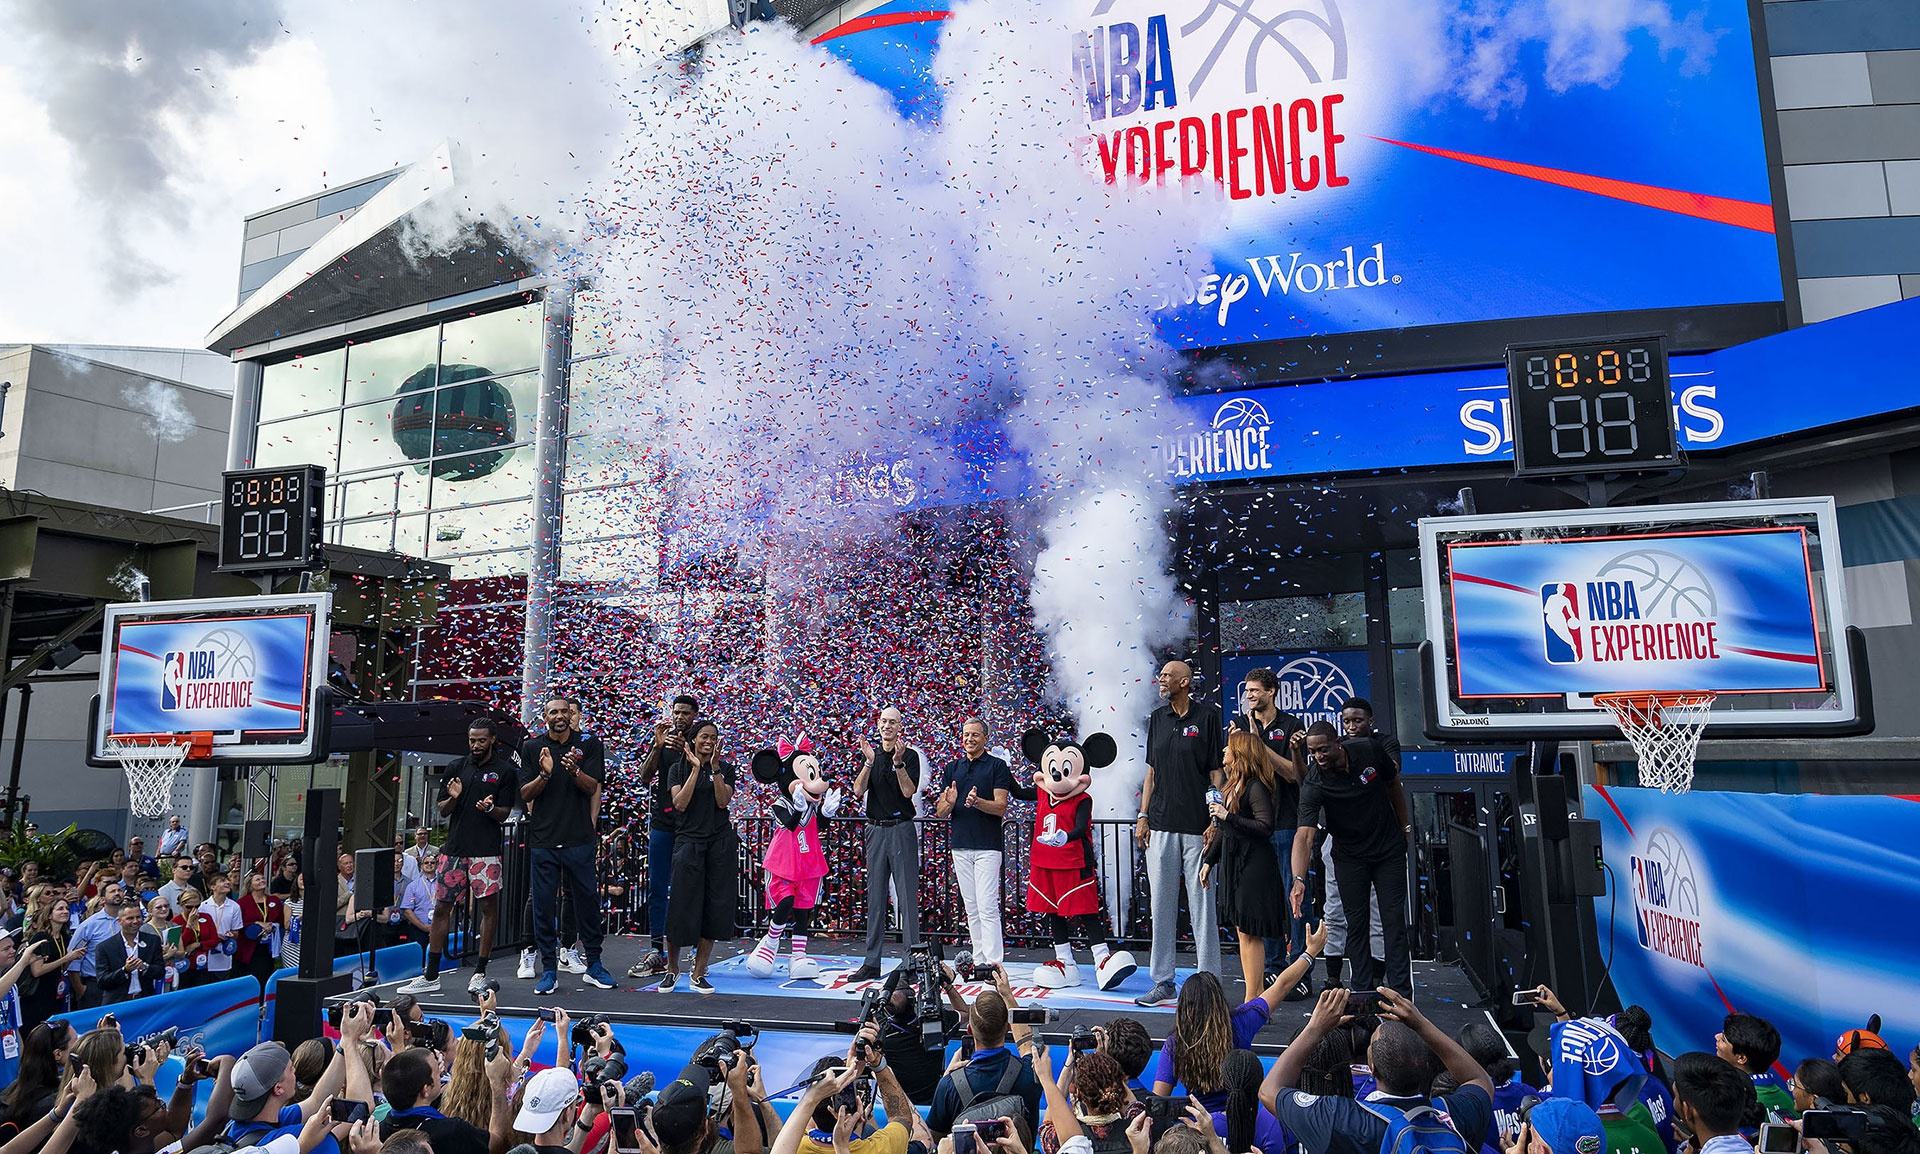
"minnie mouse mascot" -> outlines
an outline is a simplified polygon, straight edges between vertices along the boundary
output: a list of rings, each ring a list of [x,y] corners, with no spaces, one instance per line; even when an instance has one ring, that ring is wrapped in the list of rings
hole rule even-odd
[[[1035,765],[1034,790],[1015,792],[1024,799],[1037,801],[1026,904],[1030,912],[1047,914],[1057,958],[1035,967],[1031,981],[1044,988],[1064,988],[1082,984],[1071,941],[1076,929],[1087,939],[1094,959],[1097,984],[1102,991],[1115,989],[1138,968],[1130,952],[1114,949],[1103,910],[1092,837],[1091,770],[1111,764],[1117,757],[1116,742],[1106,733],[1096,733],[1079,742],[1070,737],[1053,738],[1041,727],[1029,729],[1022,738],[1022,752]]]
[[[753,776],[763,784],[779,786],[780,795],[770,808],[779,827],[768,846],[763,863],[767,878],[767,901],[772,910],[770,929],[747,958],[746,968],[751,975],[762,978],[771,976],[782,936],[793,930],[790,976],[797,979],[818,977],[820,964],[806,955],[811,917],[828,864],[820,838],[818,817],[835,817],[842,799],[841,790],[829,787],[811,742],[802,734],[795,743],[780,742],[777,748],[759,750],[750,762]]]

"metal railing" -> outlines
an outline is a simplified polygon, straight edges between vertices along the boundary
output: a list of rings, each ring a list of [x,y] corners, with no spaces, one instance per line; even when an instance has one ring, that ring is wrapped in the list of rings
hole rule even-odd
[[[1130,946],[1146,946],[1151,940],[1151,911],[1145,852],[1138,848],[1131,820],[1094,821],[1093,838],[1109,920],[1117,936]],[[813,933],[861,938],[866,930],[867,878],[864,869],[845,868],[864,858],[864,818],[822,819],[822,841],[830,866],[814,916]],[[953,875],[950,848],[950,822],[944,819],[918,818],[921,855],[919,903],[921,937],[944,943],[963,942],[968,937],[964,909]],[[1002,918],[1007,945],[1042,946],[1052,941],[1045,917],[1028,912],[1025,904],[1032,817],[1014,817],[1003,823]],[[760,864],[777,825],[770,817],[745,817],[733,821],[739,837],[739,922],[744,935],[757,935],[768,924],[764,872]],[[603,900],[610,932],[644,933],[646,925],[647,864],[644,852],[624,856],[627,868],[602,860],[600,884],[616,883],[624,892]],[[1193,939],[1183,893],[1176,939],[1185,949]],[[634,845],[645,847],[645,832],[634,830]],[[525,859],[519,865],[519,883],[525,887]],[[510,906],[503,895],[503,927]]]

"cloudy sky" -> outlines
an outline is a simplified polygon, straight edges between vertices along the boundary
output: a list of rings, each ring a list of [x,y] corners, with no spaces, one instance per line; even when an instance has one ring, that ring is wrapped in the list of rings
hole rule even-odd
[[[168,0],[164,3],[74,3],[70,0],[0,0],[0,248],[10,267],[0,282],[0,341],[91,342],[199,347],[205,333],[235,304],[243,215],[422,158],[442,139],[461,139],[502,195],[527,204],[579,186],[617,139],[613,69],[702,12],[712,0],[331,0]]]

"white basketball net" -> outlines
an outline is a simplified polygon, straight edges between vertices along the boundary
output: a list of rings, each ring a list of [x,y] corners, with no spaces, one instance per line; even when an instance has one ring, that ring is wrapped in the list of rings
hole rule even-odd
[[[1693,780],[1698,744],[1716,694],[1709,692],[1598,694],[1594,701],[1609,712],[1637,753],[1639,782],[1643,787],[1656,788],[1668,793],[1687,792]]]
[[[130,809],[141,817],[155,818],[166,812],[171,798],[173,783],[190,750],[190,742],[177,742],[154,738],[130,739],[109,739],[106,750],[108,755],[120,761],[129,783]]]

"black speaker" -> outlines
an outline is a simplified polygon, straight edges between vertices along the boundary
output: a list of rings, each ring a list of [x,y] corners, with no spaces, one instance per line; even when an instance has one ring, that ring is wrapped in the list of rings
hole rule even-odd
[[[249,861],[267,858],[271,852],[271,820],[254,820],[245,822],[243,829],[243,857]]]
[[[1585,818],[1569,820],[1570,880],[1574,895],[1578,897],[1599,897],[1607,894],[1607,879],[1604,871],[1600,822]]]
[[[322,1013],[329,998],[351,992],[352,973],[328,974],[318,979],[284,974],[277,981],[274,1003],[274,1038],[291,1049],[312,1038],[321,1036]],[[324,964],[331,965],[330,935],[326,938],[310,939],[313,943],[308,949],[325,960]]]
[[[390,847],[356,850],[354,884],[355,908],[359,910],[376,910],[393,905],[395,893],[394,852]]]
[[[1538,808],[1539,836],[1549,841],[1564,841],[1569,835],[1568,779],[1557,775],[1542,775],[1534,778],[1534,786]]]
[[[338,873],[336,859],[339,846],[340,814],[340,791],[335,788],[312,789],[308,795],[302,856],[305,893],[303,921],[303,936],[312,944],[301,952],[301,977],[312,980],[325,979],[331,975],[333,967],[333,913],[338,893]]]

